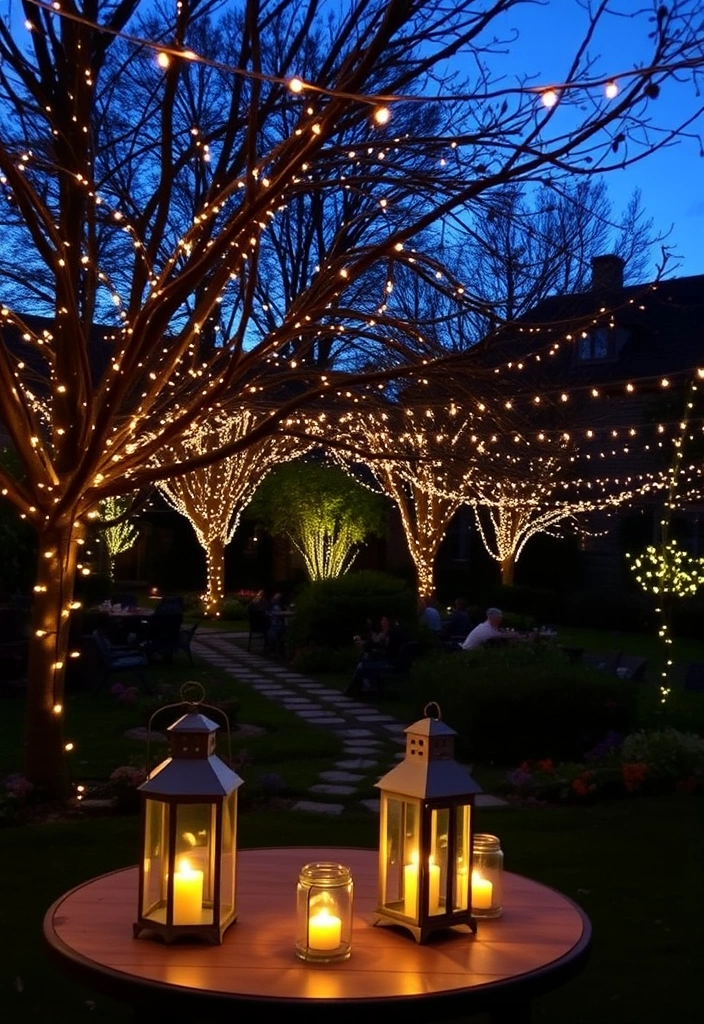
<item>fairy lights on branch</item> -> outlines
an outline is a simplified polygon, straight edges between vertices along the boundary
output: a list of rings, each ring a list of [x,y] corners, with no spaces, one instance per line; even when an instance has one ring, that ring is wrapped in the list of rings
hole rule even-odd
[[[258,422],[258,414],[246,408],[229,413],[221,412],[209,419],[208,423],[196,427],[179,443],[163,450],[159,457],[159,465],[173,469],[175,475],[158,483],[159,489],[172,507],[189,521],[206,556],[207,583],[204,602],[207,615],[218,616],[225,593],[225,549],[234,535],[242,514],[254,495],[257,486],[274,467],[303,454],[308,446],[302,441],[283,434],[268,436],[236,453],[186,473],[179,473],[179,463],[193,455],[217,452],[218,448],[236,439],[245,439]]]
[[[6,114],[0,140],[0,197],[6,225],[1,262],[14,296],[0,314],[0,421],[17,450],[26,481],[0,477],[2,490],[39,531],[40,549],[28,688],[30,776],[47,786],[58,773],[63,678],[74,579],[88,567],[80,557],[80,534],[106,498],[142,491],[154,482],[206,475],[206,467],[241,455],[269,443],[285,459],[279,440],[301,408],[323,397],[338,419],[334,433],[369,452],[369,467],[398,503],[417,562],[421,592],[431,589],[434,552],[461,494],[451,454],[466,444],[479,473],[519,474],[532,454],[545,457],[560,440],[546,420],[545,441],[528,434],[526,410],[537,389],[521,395],[520,372],[469,356],[467,374],[486,409],[424,411],[440,374],[452,372],[415,316],[404,315],[400,298],[404,275],[431,283],[439,295],[465,309],[478,300],[444,268],[429,233],[433,227],[502,185],[584,165],[596,148],[608,155],[614,126],[643,127],[643,114],[631,102],[654,67],[663,75],[692,56],[686,36],[655,40],[651,59],[632,78],[610,71],[620,91],[610,104],[592,103],[575,132],[552,131],[550,112],[536,119],[539,94],[519,87],[503,122],[483,115],[493,104],[488,72],[479,72],[470,103],[443,90],[441,97],[411,96],[457,51],[480,47],[506,6],[502,0],[478,13],[472,0],[411,4],[403,0],[341,5],[331,26],[331,54],[315,48],[317,3],[287,6],[287,44],[278,49],[273,28],[253,1],[230,51],[262,55],[241,69],[210,59],[193,45],[206,3],[161,12],[163,42],[131,35],[116,19],[132,13],[133,5],[93,4],[103,26],[84,18],[75,4],[37,0],[25,57],[2,21],[0,40]],[[374,398],[399,393],[391,381],[407,373],[416,376],[413,414],[395,411],[387,422],[374,407]],[[436,138],[417,108],[454,102],[445,120],[452,130]],[[300,230],[315,207],[320,213],[305,275]],[[20,315],[41,300],[50,323],[45,331]],[[587,80],[552,86],[559,92],[605,88]],[[245,411],[253,417],[241,434],[222,425]],[[558,350],[568,326],[536,338]],[[601,455],[624,447],[625,439],[600,440]],[[220,593],[221,571],[212,563],[212,595]],[[222,481],[211,480],[200,491],[212,500]],[[205,504],[212,519],[233,506]],[[277,268],[276,257],[292,269],[288,277]],[[179,503],[176,482],[163,485]],[[335,230],[323,230],[334,210]]]

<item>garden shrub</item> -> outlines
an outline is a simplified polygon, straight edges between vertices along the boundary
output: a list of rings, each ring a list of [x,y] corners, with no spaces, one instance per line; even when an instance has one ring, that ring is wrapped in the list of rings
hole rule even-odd
[[[320,647],[314,646],[299,648],[291,652],[290,659],[291,667],[304,674],[335,673],[347,673],[352,674],[359,660],[359,652],[354,645],[350,644],[343,648]]]
[[[469,759],[509,764],[531,758],[580,759],[595,743],[612,730],[624,734],[635,727],[637,712],[637,691],[632,683],[585,667],[571,665],[559,648],[552,645],[515,644],[505,647],[429,656],[416,662],[411,672],[411,686],[420,706],[435,700],[440,706],[443,720],[458,733],[458,751]]]
[[[287,629],[287,644],[290,651],[314,647],[350,648],[354,636],[366,632],[368,618],[376,624],[383,613],[397,617],[401,623],[415,624],[417,617],[415,594],[400,580],[393,576],[373,571],[364,571],[330,579],[307,583],[296,596],[295,614]]]
[[[238,621],[247,619],[247,606],[240,598],[231,596],[226,596],[222,602],[219,609],[219,618],[228,621]]]

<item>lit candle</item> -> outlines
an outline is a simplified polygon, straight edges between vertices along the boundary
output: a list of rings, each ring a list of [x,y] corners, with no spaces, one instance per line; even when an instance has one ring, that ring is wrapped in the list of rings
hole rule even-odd
[[[415,918],[417,911],[418,883],[418,855],[415,851],[411,856],[411,863],[404,865],[404,914]]]
[[[468,905],[469,874],[466,865],[460,864],[457,871],[457,905],[459,909],[466,909]]]
[[[436,864],[431,860],[429,864],[429,914],[437,914],[441,912],[440,897],[440,866]]]
[[[477,870],[472,872],[472,908],[478,910],[487,910],[492,908],[493,886],[491,881],[482,877]]]
[[[174,925],[183,925],[200,924],[202,919],[202,913],[204,878],[204,871],[192,869],[187,858],[182,858],[174,875],[174,906],[173,921]]]
[[[341,935],[341,919],[329,912],[327,908],[323,908],[316,914],[309,918],[308,931],[308,945],[311,950],[326,951],[336,950],[339,946]]]

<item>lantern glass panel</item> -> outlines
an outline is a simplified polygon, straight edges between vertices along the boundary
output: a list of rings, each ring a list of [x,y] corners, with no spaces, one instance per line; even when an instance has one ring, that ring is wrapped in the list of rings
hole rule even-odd
[[[237,792],[233,791],[224,801],[223,805],[222,838],[222,853],[220,883],[220,909],[221,919],[225,919],[234,910],[235,896],[236,835]]]
[[[431,851],[429,865],[429,892],[428,911],[431,916],[445,913],[447,908],[447,897],[448,875],[447,865],[448,849],[449,808],[432,809],[431,816]]]
[[[166,883],[166,866],[168,862],[169,805],[161,801],[146,798],[145,814],[144,869],[144,880],[141,912],[143,916],[165,921]]]
[[[174,924],[212,924],[215,874],[216,807],[211,803],[184,803],[176,805],[176,833],[174,887]]]
[[[418,912],[419,882],[420,822],[420,804],[388,796],[382,803],[382,903],[391,909],[415,918]]]
[[[470,869],[471,860],[470,841],[471,807],[467,805],[461,805],[456,808],[455,827],[455,840],[454,847],[456,863],[454,910],[468,910]]]

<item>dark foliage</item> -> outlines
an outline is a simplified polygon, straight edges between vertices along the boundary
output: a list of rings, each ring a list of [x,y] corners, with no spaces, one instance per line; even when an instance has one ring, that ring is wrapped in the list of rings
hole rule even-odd
[[[460,754],[470,759],[502,763],[519,762],[529,758],[579,759],[612,729],[623,734],[635,728],[637,715],[637,689],[633,684],[597,671],[571,665],[559,649],[549,645],[516,644],[508,647],[438,655],[421,659],[413,666],[411,684],[419,702],[437,701],[441,709],[443,720],[457,731]]]

